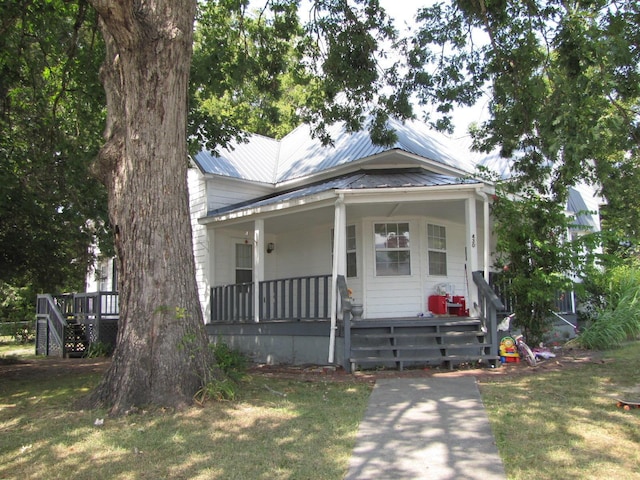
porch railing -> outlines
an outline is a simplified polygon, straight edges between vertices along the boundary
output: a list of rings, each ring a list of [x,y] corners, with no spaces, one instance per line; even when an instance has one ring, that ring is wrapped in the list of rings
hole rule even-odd
[[[488,344],[490,344],[490,356],[498,357],[497,311],[505,311],[505,306],[484,277],[484,273],[480,271],[476,271],[472,273],[472,278],[478,289],[480,314]]]
[[[259,321],[293,321],[330,319],[331,283],[331,274],[308,276],[259,281],[259,294],[260,302],[258,313]],[[238,323],[254,321],[254,283],[244,283],[211,287],[211,323]]]
[[[501,272],[490,272],[490,279],[489,283],[493,290],[503,303],[504,307],[503,312],[513,313],[515,309],[516,298],[508,294],[510,279],[505,278]],[[573,291],[556,291],[555,298],[554,311],[560,314],[564,314],[575,313],[575,295]]]
[[[94,292],[83,293],[52,295],[48,294],[38,295],[36,307],[36,354],[62,356],[66,356],[70,353],[80,353],[91,343],[100,342],[114,346],[116,341],[119,313],[118,292]]]
[[[69,327],[64,314],[64,307],[60,308],[61,306],[52,295],[46,294],[41,294],[37,296],[36,315],[36,354],[40,355],[65,356],[64,345],[65,329]]]

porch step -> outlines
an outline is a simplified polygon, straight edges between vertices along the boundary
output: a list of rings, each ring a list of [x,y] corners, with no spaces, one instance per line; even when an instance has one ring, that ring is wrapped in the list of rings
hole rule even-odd
[[[478,348],[490,347],[489,345],[484,343],[470,343],[452,344],[438,344],[422,345],[418,344],[404,345],[376,345],[356,346],[352,346],[352,354],[355,352],[378,351],[392,351],[429,350],[444,350],[455,349]]]
[[[398,339],[411,338],[451,338],[476,337],[484,337],[486,333],[479,331],[451,331],[449,332],[418,332],[412,333],[392,332],[372,333],[366,332],[360,333],[356,333],[360,338],[379,339],[389,339],[394,338]]]
[[[354,323],[351,330],[351,345],[349,359],[352,369],[367,366],[385,366],[394,365],[401,370],[409,364],[417,365],[422,364],[439,365],[443,364],[451,368],[456,364],[471,361],[497,362],[498,356],[491,353],[492,345],[488,342],[479,319],[452,317],[426,318],[381,321],[373,320]]]
[[[371,365],[384,366],[387,364],[394,364],[401,372],[408,364],[413,365],[434,365],[438,366],[443,365],[447,368],[451,369],[456,365],[467,362],[484,362],[488,364],[497,363],[498,359],[495,355],[484,354],[476,355],[452,355],[422,356],[383,357],[375,356],[354,358],[350,359],[353,371],[358,366]]]

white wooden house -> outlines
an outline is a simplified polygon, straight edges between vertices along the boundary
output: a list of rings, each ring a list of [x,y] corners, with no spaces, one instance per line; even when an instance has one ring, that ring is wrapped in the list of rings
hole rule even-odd
[[[334,145],[327,147],[311,137],[307,126],[301,126],[280,141],[255,135],[215,155],[204,151],[195,156],[189,180],[195,255],[200,297],[212,337],[221,337],[263,362],[364,364],[373,363],[380,350],[411,340],[415,333],[427,335],[430,353],[421,352],[413,343],[398,362],[398,348],[385,351],[395,364],[429,360],[453,360],[455,355],[441,350],[437,324],[472,322],[473,357],[488,358],[493,355],[480,345],[484,307],[472,272],[482,272],[487,281],[492,251],[489,208],[493,186],[474,176],[473,155],[461,145],[417,122],[393,123],[398,139],[391,147],[374,146],[366,132],[348,133],[338,125],[331,132]],[[367,357],[359,361],[345,349],[341,305],[336,293],[338,276],[343,276],[351,293],[351,303],[362,304],[363,314],[357,325],[375,324],[378,341],[365,342]],[[430,310],[429,297],[437,295],[445,298],[449,305],[433,301]],[[418,332],[416,322],[428,323],[430,332]],[[392,336],[403,322],[412,325],[400,334]]]
[[[453,140],[418,122],[390,122],[397,134],[397,142],[388,148],[374,145],[366,132],[349,133],[339,125],[332,127],[333,146],[323,146],[303,124],[280,141],[255,135],[214,155],[205,150],[195,156],[188,177],[196,272],[204,318],[212,341],[222,340],[259,362],[297,364],[334,364],[346,367],[393,366],[401,368],[414,364],[453,364],[469,361],[497,361],[496,311],[504,308],[488,284],[494,249],[490,209],[494,187],[474,174],[476,164],[483,162],[508,177],[509,162],[501,158],[479,157],[467,148],[469,142]],[[101,285],[111,285],[116,271],[107,263],[98,270],[98,284],[88,282],[87,291],[101,290]],[[576,212],[592,199],[575,189],[568,208]],[[581,215],[586,228],[600,227],[596,216]]]

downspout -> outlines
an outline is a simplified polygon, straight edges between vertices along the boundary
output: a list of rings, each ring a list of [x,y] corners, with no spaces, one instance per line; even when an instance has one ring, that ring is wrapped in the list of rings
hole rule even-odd
[[[344,249],[345,223],[346,223],[345,214],[344,195],[340,194],[335,202],[334,219],[333,259],[332,266],[332,301],[331,306],[330,333],[328,359],[329,364],[334,363],[337,325],[337,307],[338,301],[337,279],[341,265],[340,256]]]

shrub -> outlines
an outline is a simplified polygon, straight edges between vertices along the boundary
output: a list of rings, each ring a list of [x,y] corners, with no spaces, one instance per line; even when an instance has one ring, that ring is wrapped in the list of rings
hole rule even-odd
[[[206,382],[195,394],[193,398],[197,404],[202,405],[208,401],[234,400],[237,394],[239,381],[245,376],[248,364],[248,360],[240,351],[232,349],[224,342],[218,341],[214,344],[211,344],[210,347],[216,362],[215,366],[224,374],[224,378],[213,378]]]
[[[599,284],[598,293],[598,300],[595,304],[592,322],[577,339],[578,343],[586,348],[599,349],[605,349],[618,346],[626,340],[638,338],[640,334],[640,273],[637,264],[616,267],[609,270],[602,279],[597,279],[594,283]]]
[[[210,346],[212,349],[217,365],[227,377],[236,382],[242,379],[246,374],[248,363],[246,356],[241,353],[240,351],[230,348],[226,343],[218,341]]]

